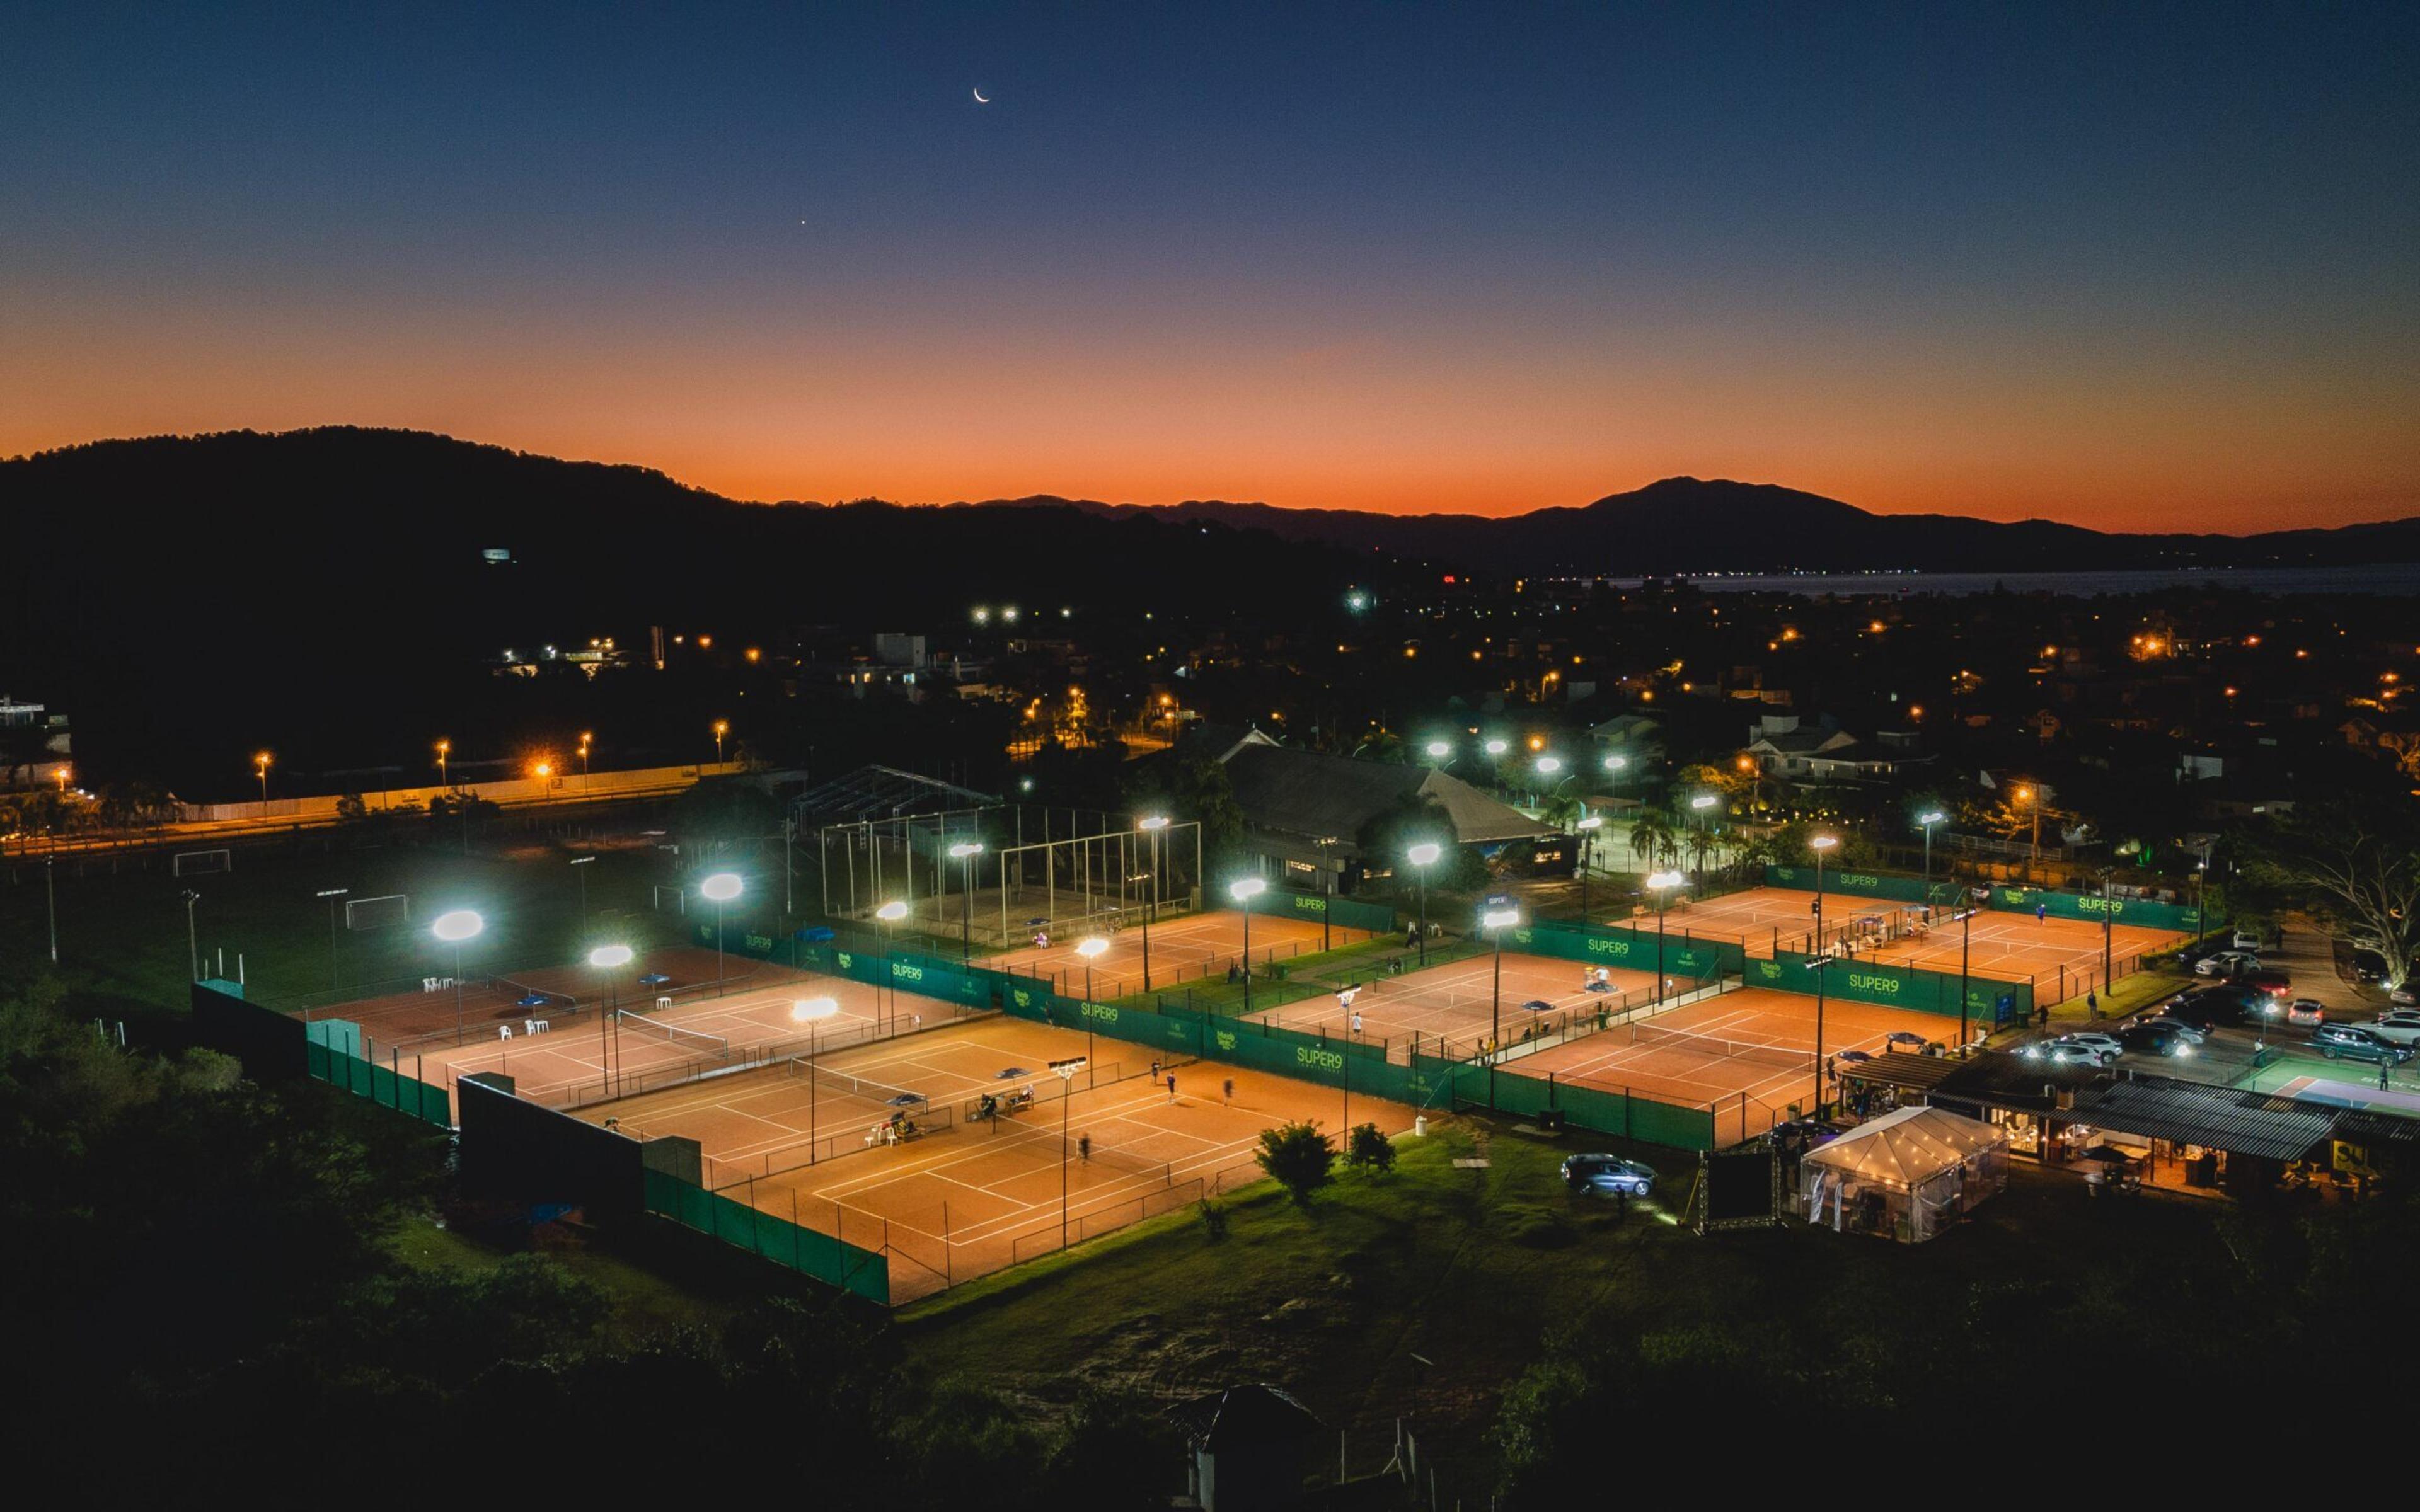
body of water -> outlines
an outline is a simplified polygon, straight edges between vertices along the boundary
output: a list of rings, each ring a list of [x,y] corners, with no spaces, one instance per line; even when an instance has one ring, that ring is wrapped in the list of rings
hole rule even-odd
[[[2088,596],[2138,594],[2174,589],[2207,589],[2281,595],[2303,594],[2420,595],[2420,563],[2387,563],[2357,566],[2193,569],[2136,569],[2086,572],[1935,573],[1926,572],[1693,576],[1686,580],[1708,592],[1777,592],[1811,596],[1826,594],[1891,595],[1965,595],[2000,591]]]

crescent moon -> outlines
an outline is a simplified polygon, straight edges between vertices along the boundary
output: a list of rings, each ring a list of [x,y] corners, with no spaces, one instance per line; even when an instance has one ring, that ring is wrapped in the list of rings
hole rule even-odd
[[[977,103],[987,103],[992,102],[985,97],[978,86],[973,91],[973,98]]]

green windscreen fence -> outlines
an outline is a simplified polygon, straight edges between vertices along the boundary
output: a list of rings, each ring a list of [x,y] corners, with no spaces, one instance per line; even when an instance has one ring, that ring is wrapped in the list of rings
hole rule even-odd
[[[2102,920],[2179,933],[2198,933],[2201,926],[2200,910],[2191,906],[2150,900],[2071,893],[2048,889],[1993,887],[1987,905],[1993,910],[2031,914],[2040,910],[2050,917],[2099,923]]]
[[[1808,965],[1812,956],[1784,949],[1774,959],[1750,961],[1745,984],[1814,996],[1819,992],[1831,998],[1881,1005],[1956,1017],[1962,1013],[1959,976],[1915,967],[1845,958],[1825,958],[1831,963],[1818,969]],[[2032,984],[1967,976],[1962,1012],[1969,1018],[1993,1024],[2031,1015],[2034,1006]]]
[[[426,1083],[403,1072],[398,1064],[380,1065],[361,1056],[362,1037],[359,1026],[342,1020],[321,1020],[306,1026],[305,1066],[308,1076],[343,1088],[377,1103],[445,1129],[453,1126],[449,1098],[442,1088]]]
[[[1550,1075],[1535,1076],[1499,1066],[1492,1078],[1492,1100],[1497,1110],[1532,1119],[1548,1111],[1558,1111],[1568,1124],[1602,1134],[1688,1149],[1716,1149],[1714,1114],[1710,1107],[1669,1103],[1620,1088],[1575,1084]],[[1491,1076],[1486,1065],[1415,1056],[1417,1076],[1453,1106],[1489,1106],[1491,1097]]]
[[[1335,926],[1376,933],[1390,933],[1396,929],[1396,912],[1393,906],[1321,894],[1272,889],[1255,907],[1255,911],[1326,921]]]
[[[1920,878],[1850,870],[1825,871],[1821,879],[1823,891],[1835,894],[1913,903],[1928,902],[1928,885]],[[1817,890],[1818,875],[1812,868],[1769,865],[1765,869],[1765,882],[1768,887],[1811,891]],[[1935,883],[1931,890],[1931,901],[1945,900],[1956,891],[1955,884]]]
[[[648,1169],[644,1174],[644,1204],[648,1211],[755,1254],[793,1271],[885,1306],[890,1303],[889,1259],[885,1254],[870,1251],[702,1188],[661,1170]]]
[[[1660,960],[1662,976],[1700,980],[1743,971],[1745,949],[1738,943],[1694,939],[1684,931],[1668,929],[1659,939],[1658,932],[1623,926],[1581,926],[1537,921],[1506,932],[1504,938],[1508,948],[1547,957],[1592,963],[1657,974]]]

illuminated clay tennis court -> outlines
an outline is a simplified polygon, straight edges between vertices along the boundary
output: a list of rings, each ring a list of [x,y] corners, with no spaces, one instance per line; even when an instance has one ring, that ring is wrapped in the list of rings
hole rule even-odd
[[[892,1297],[907,1300],[1059,1248],[1062,1239],[1062,1131],[1064,1118],[1065,1237],[1072,1243],[1187,1204],[1219,1186],[1260,1178],[1250,1157],[1262,1129],[1295,1119],[1313,1119],[1334,1135],[1347,1115],[1340,1093],[1211,1061],[1162,1066],[1179,1078],[1175,1097],[1152,1073],[1148,1048],[1014,1019],[991,1018],[826,1057],[813,1067],[788,1062],[582,1109],[578,1116],[647,1138],[679,1134],[700,1142],[705,1185],[755,1209],[891,1255]],[[1410,1107],[1355,1096],[1349,1117],[1394,1134],[1412,1126]],[[1099,1059],[1074,1080],[1070,1099],[1047,1063],[1089,1054]],[[1013,1110],[983,1115],[985,1096]]]
[[[809,979],[810,974],[737,955],[724,956],[718,970],[717,951],[686,945],[650,950],[611,972],[582,964],[548,966],[499,975],[483,971],[475,957],[465,959],[459,1008],[460,1042],[496,1040],[498,1026],[520,1027],[528,1019],[576,1015],[583,1022],[600,1002],[642,1009],[662,995],[683,1002],[743,987]],[[354,999],[310,1011],[310,1019],[340,1018],[357,1025],[383,1049],[424,1052],[429,1043],[457,1043],[458,1008],[451,961],[431,956],[431,975],[415,989]]]
[[[2098,922],[1981,908],[1967,922],[1967,973],[1991,980],[2034,983],[2038,1002],[2061,1001],[2102,985],[2103,927]],[[1921,905],[1825,893],[1823,945],[1835,949],[1845,937],[1856,956],[1955,976],[1960,973],[1962,924],[1947,907],[1927,911]],[[1668,923],[1716,938],[1744,938],[1751,954],[1767,955],[1775,949],[1807,952],[1812,948],[1813,891],[1762,887],[1674,908]],[[2173,949],[2187,937],[2172,931],[2118,923],[2110,925],[2109,956],[2118,978],[2130,974],[2144,954]]]
[[[1171,918],[1148,927],[1152,989],[1161,990],[1207,977],[1223,977],[1230,964],[1241,961],[1245,944],[1244,916],[1236,910]],[[1249,926],[1250,954],[1256,968],[1330,948],[1339,948],[1374,938],[1371,931],[1324,925],[1315,919],[1254,912]],[[1060,995],[1083,997],[1086,990],[1086,958],[1075,949],[1082,937],[1052,936],[1048,947],[1028,946],[982,960],[982,965],[1052,980]],[[1103,1001],[1143,992],[1143,927],[1131,925],[1105,936],[1109,948],[1091,962],[1093,996]]]
[[[420,1078],[447,1086],[458,1075],[491,1071],[513,1076],[520,1096],[553,1106],[583,1104],[639,1092],[758,1061],[818,1054],[954,1021],[964,1012],[954,1004],[847,980],[775,968],[717,997],[672,1001],[670,1006],[621,997],[619,1009],[489,1026],[485,1038],[461,1046],[441,1043],[419,1047]],[[809,1006],[809,1017],[796,1012],[801,1003]]]
[[[1249,1017],[1299,1031],[1346,1038],[1355,1013],[1361,1017],[1360,1041],[1386,1043],[1388,1060],[1404,1065],[1412,1053],[1463,1058],[1477,1053],[1498,1026],[1505,1043],[1562,1031],[1575,1022],[1591,1022],[1601,1014],[1618,1016],[1655,1001],[1655,978],[1652,973],[1605,967],[1607,992],[1589,991],[1583,964],[1508,951],[1503,956],[1499,1011],[1493,952],[1368,981],[1357,991],[1348,1009],[1328,994],[1251,1013]],[[1673,995],[1696,989],[1696,981],[1677,979],[1667,987]]]
[[[1792,993],[1752,988],[1736,990],[1648,1016],[1509,1061],[1509,1070],[1606,1089],[1624,1089],[1645,1098],[1714,1109],[1717,1143],[1730,1144],[1764,1132],[1784,1117],[1791,1103],[1812,1107],[1815,1072],[1815,998]],[[1823,1053],[1836,1060],[1844,1052],[1883,1056],[1893,1032],[1914,1034],[1926,1042],[1955,1043],[1959,1022],[1953,1017],[1828,999],[1823,1010]]]

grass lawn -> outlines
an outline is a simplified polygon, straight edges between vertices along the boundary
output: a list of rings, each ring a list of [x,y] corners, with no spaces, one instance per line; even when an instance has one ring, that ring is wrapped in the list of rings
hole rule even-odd
[[[937,1371],[961,1371],[1046,1400],[1063,1400],[1085,1380],[1121,1381],[1174,1396],[1259,1380],[1284,1383],[1351,1440],[1357,1470],[1383,1463],[1394,1416],[1411,1410],[1415,1352],[1434,1362],[1420,1386],[1426,1446],[1467,1503],[1490,1479],[1482,1440],[1505,1387],[1533,1360],[1549,1331],[1576,1325],[1637,1332],[1714,1327],[1782,1348],[1821,1351],[1832,1334],[1871,1351],[1936,1349],[1941,1319],[1960,1315],[1976,1282],[2054,1276],[2088,1286],[2078,1271],[2225,1266],[2204,1205],[2155,1199],[2132,1204],[2088,1203],[2080,1184],[2028,1165],[1963,1228],[1920,1248],[1788,1226],[1700,1239],[1676,1222],[1695,1175],[1695,1160],[1667,1149],[1628,1149],[1664,1173],[1657,1196],[1621,1219],[1610,1200],[1570,1195],[1556,1169],[1566,1152],[1621,1146],[1584,1134],[1555,1140],[1513,1133],[1510,1124],[1453,1118],[1402,1144],[1397,1172],[1375,1180],[1344,1175],[1305,1212],[1265,1184],[1231,1202],[1228,1237],[1214,1242],[1197,1215],[1175,1215],[907,1311],[900,1324],[910,1356]],[[1478,1172],[1451,1165],[1482,1150],[1492,1165]]]

